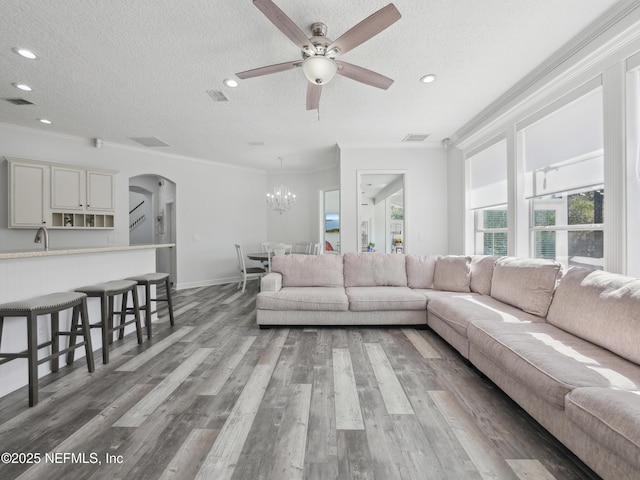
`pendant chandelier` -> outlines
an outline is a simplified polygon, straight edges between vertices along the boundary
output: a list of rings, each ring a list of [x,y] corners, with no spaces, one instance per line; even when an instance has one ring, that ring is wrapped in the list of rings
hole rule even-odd
[[[288,210],[295,202],[296,194],[291,193],[288,187],[282,183],[282,164],[283,160],[279,156],[280,164],[280,184],[278,187],[274,187],[273,193],[267,193],[267,204],[272,209],[281,214]]]

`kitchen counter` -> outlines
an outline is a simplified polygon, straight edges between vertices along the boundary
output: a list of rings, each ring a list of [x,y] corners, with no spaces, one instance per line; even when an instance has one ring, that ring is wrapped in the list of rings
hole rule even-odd
[[[174,244],[150,244],[146,245],[92,247],[78,248],[62,248],[45,251],[41,244],[29,250],[0,251],[0,303],[16,301],[57,292],[71,291],[80,287],[128,277],[156,271],[158,249],[174,247]],[[26,361],[17,360],[0,365],[0,397],[27,384],[28,374]],[[21,351],[26,349],[26,323],[23,318],[5,317],[2,338],[3,348],[9,351]],[[38,321],[38,342],[47,341],[51,336],[50,325],[46,316],[41,316]],[[87,301],[89,317],[93,324],[100,320],[100,303],[98,299],[92,298]],[[91,329],[92,342],[94,350],[101,348],[101,336],[100,329]],[[61,312],[60,320],[66,326],[71,320],[69,311]],[[38,367],[40,377],[50,372],[49,362]],[[85,352],[80,349],[75,353],[78,358],[83,357]],[[126,327],[125,334],[131,333],[134,329],[132,325]],[[157,320],[157,315],[153,314],[152,321]],[[151,296],[155,298],[155,288]],[[139,295],[143,294],[140,286]],[[116,311],[121,306],[116,305]]]
[[[51,249],[45,252],[44,248],[39,249],[0,251],[0,260],[38,257],[42,257],[66,255],[89,254],[97,253],[126,251],[146,249],[168,248],[176,246],[172,243],[170,244],[152,244],[124,246],[90,247],[69,248]]]

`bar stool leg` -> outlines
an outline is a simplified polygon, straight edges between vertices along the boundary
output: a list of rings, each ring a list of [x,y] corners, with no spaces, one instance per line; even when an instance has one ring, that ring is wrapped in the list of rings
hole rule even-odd
[[[147,337],[150,341],[152,337],[151,311],[152,313],[151,306],[151,285],[149,281],[144,284],[145,294],[145,304],[143,309],[145,313],[145,326],[147,333]]]
[[[69,338],[68,346],[69,348],[75,345],[76,343],[78,325],[78,321],[79,307],[74,305],[72,314],[71,331]],[[73,363],[75,355],[75,349],[68,351],[66,361],[67,365],[71,365]]]
[[[134,313],[136,330],[137,336],[138,344],[142,344],[143,341],[142,332],[140,309],[139,301],[138,297],[137,286],[133,287],[132,294],[134,309]],[[147,304],[149,303],[147,299]]]
[[[102,348],[103,364],[109,363],[109,346],[111,339],[111,333],[109,328],[110,322],[111,313],[112,309],[110,307],[112,302],[104,295],[100,296],[101,306],[101,320]]]
[[[93,372],[95,369],[90,329],[87,302],[85,297],[79,306],[74,307],[74,317],[76,317],[76,326],[77,324],[77,312],[79,312],[81,317],[83,335],[85,343],[85,354],[87,361],[87,365],[89,373]]]
[[[127,309],[128,299],[128,292],[126,291],[122,293],[121,303],[120,318],[120,323],[118,331],[118,339],[122,340],[124,337],[124,326],[126,322]]]
[[[57,354],[59,350],[59,312],[51,313],[51,317],[50,321],[51,327],[51,354],[55,356],[51,360],[51,372],[57,372],[59,368],[59,356],[55,354]]]
[[[38,403],[38,376],[37,347],[37,315],[31,311],[27,317],[28,366],[29,392],[29,406],[31,407]]]
[[[168,309],[169,309],[170,323],[171,326],[174,326],[174,317],[172,299],[170,285],[170,280],[168,276],[165,281],[166,294]]]

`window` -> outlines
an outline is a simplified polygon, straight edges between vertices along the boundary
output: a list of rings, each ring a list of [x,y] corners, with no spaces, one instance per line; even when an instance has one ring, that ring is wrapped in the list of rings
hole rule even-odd
[[[476,236],[475,245],[475,253],[479,254],[503,256],[507,255],[507,207],[505,205],[475,211],[475,232]]]
[[[535,257],[554,259],[568,266],[581,266],[594,269],[603,269],[603,234],[604,220],[603,216],[604,196],[604,189],[598,188],[540,197],[533,199],[533,228]]]
[[[470,206],[474,216],[474,252],[478,254],[499,255],[507,255],[507,240],[508,236],[507,227],[507,161],[506,140],[503,139],[472,153],[468,158],[470,181]]]
[[[526,195],[530,202],[531,255],[537,258],[555,259],[567,266],[582,266],[594,269],[603,269],[604,191],[603,124],[602,91],[596,80],[572,93],[569,98],[551,106],[518,132],[518,141],[524,156],[526,176]]]

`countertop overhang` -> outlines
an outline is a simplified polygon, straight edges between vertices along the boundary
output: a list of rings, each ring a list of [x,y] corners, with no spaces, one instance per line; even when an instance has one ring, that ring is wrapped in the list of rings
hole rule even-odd
[[[174,243],[156,244],[109,246],[103,247],[87,247],[69,248],[51,249],[47,251],[43,249],[37,250],[24,250],[0,251],[0,260],[27,258],[69,255],[115,252],[147,249],[168,248],[175,247]]]

